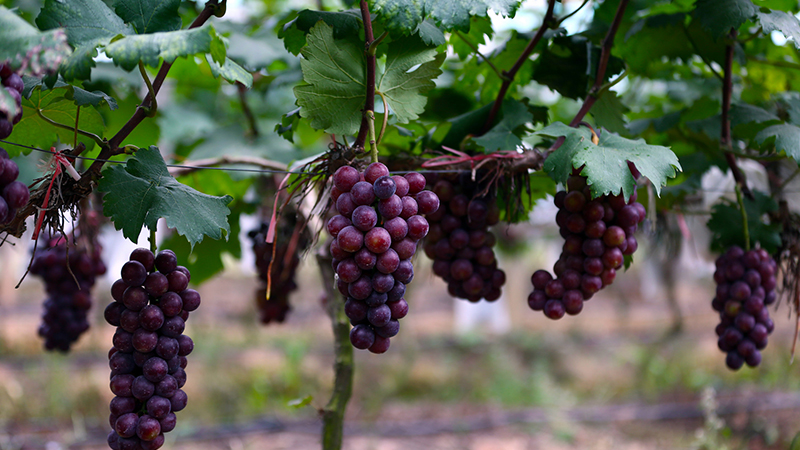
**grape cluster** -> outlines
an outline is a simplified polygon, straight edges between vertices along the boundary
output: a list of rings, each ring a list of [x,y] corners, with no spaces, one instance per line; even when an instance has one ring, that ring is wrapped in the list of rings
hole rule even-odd
[[[436,213],[428,216],[431,227],[424,248],[426,255],[433,260],[433,272],[448,283],[448,291],[451,296],[474,302],[484,299],[491,302],[497,300],[501,295],[501,287],[505,284],[506,278],[505,273],[499,269],[493,249],[497,239],[487,228],[498,223],[500,210],[495,201],[489,196],[476,197],[482,189],[471,178],[471,172],[447,178],[429,177],[434,192],[443,204]]]
[[[554,265],[555,280],[546,270],[538,270],[530,277],[534,288],[527,301],[531,310],[542,311],[550,319],[560,319],[564,314],[577,315],[583,308],[583,303],[588,300],[597,292],[614,281],[617,271],[623,264],[625,255],[631,255],[639,248],[634,234],[646,215],[645,207],[636,201],[636,191],[627,202],[621,194],[611,196],[605,195],[593,199],[585,177],[574,174],[568,178],[567,191],[559,191],[553,200],[558,209],[556,220],[561,235],[565,240],[560,258]]]
[[[10,118],[4,113],[0,112],[0,139],[4,139],[11,135],[13,126],[19,122],[22,117],[21,96],[24,86],[22,78],[12,70],[9,64],[0,64],[0,82],[7,92],[14,98],[19,111],[15,117]]]
[[[425,189],[426,179],[420,173],[410,173],[403,176],[390,176],[388,168],[380,163],[371,163],[363,173],[350,166],[342,166],[333,175],[332,197],[338,214],[328,221],[327,230],[333,238],[330,247],[334,268],[338,276],[337,287],[347,297],[345,311],[352,324],[350,339],[354,347],[381,354],[388,350],[391,338],[399,332],[399,320],[408,313],[408,305],[404,298],[406,286],[414,276],[411,258],[415,253],[418,241],[428,234],[429,223],[422,215],[434,213],[439,207],[439,198],[432,192]]]
[[[777,301],[776,282],[777,262],[763,249],[744,251],[741,247],[733,246],[716,260],[714,278],[716,285],[716,295],[712,302],[712,308],[720,314],[720,323],[716,328],[720,350],[727,353],[726,364],[732,370],[739,370],[745,362],[750,367],[757,367],[762,359],[760,351],[766,347],[769,334],[774,330],[774,322],[770,319],[767,306]]]
[[[120,279],[114,282],[110,291],[114,300],[105,310],[105,320],[117,328],[109,355],[111,374],[110,387],[115,396],[110,403],[110,423],[112,430],[108,436],[108,444],[112,450],[159,449],[164,443],[164,433],[171,431],[176,425],[175,413],[184,409],[187,403],[187,394],[181,389],[186,381],[187,356],[195,348],[192,339],[183,334],[188,314],[199,306],[201,299],[197,291],[187,288],[191,276],[186,268],[178,265],[176,255],[170,250],[160,251],[156,257],[150,250],[139,248],[131,253],[130,260],[123,265]]]
[[[43,347],[47,350],[69,351],[71,346],[89,327],[87,313],[92,304],[91,289],[95,282],[95,277],[106,273],[106,268],[100,256],[100,246],[95,244],[91,253],[83,248],[74,247],[68,250],[66,238],[49,238],[46,248],[37,252],[30,269],[31,273],[43,279],[48,297],[45,301],[41,324],[37,332],[45,341]]]
[[[10,222],[16,214],[17,209],[27,204],[30,197],[29,188],[23,183],[16,180],[19,174],[19,170],[17,165],[14,161],[10,159],[8,153],[0,147],[0,224],[4,224]],[[0,118],[0,122],[4,119]]]
[[[256,302],[260,315],[260,319],[263,324],[274,322],[282,323],[291,309],[289,302],[289,294],[298,288],[295,282],[295,274],[300,261],[300,252],[310,244],[308,233],[304,230],[294,238],[293,234],[297,224],[287,219],[292,214],[282,214],[277,227],[277,234],[274,243],[267,243],[266,239],[269,223],[263,222],[259,228],[251,231],[248,236],[252,239],[259,277],[264,285],[256,290]],[[270,287],[270,299],[266,300],[266,286],[271,263],[273,259],[273,245],[275,245],[274,252],[275,261],[272,265],[272,273]]]

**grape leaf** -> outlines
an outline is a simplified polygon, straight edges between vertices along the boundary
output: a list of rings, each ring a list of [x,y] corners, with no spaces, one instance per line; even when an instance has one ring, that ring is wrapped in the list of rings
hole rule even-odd
[[[594,45],[584,36],[573,35],[564,37],[556,37],[548,48],[544,50],[538,59],[532,76],[534,80],[551,88],[566,97],[576,99],[585,97],[589,88],[595,80],[597,67],[600,55],[600,47]],[[609,59],[606,74],[606,79],[620,72],[625,68],[622,60],[612,55]]]
[[[15,70],[21,70],[25,74],[38,75],[55,72],[63,60],[70,55],[71,50],[67,44],[67,36],[64,30],[53,30],[42,33],[5,7],[0,6],[0,57],[0,61],[8,61]],[[3,103],[0,99],[0,108]]]
[[[470,16],[486,16],[489,9],[504,16],[513,17],[519,5],[519,0],[450,0],[446,1],[434,0],[372,0],[370,10],[381,14],[390,29],[401,30],[407,34],[413,32],[423,20],[429,17],[444,30],[458,29],[465,32],[469,27]]]
[[[143,225],[154,231],[159,218],[165,218],[168,227],[175,228],[178,233],[186,237],[192,248],[206,236],[216,239],[223,238],[223,230],[227,240],[231,231],[227,218],[231,210],[226,206],[233,198],[229,196],[217,197],[206,195],[180,183],[171,176],[157,147],[152,146],[148,149],[141,149],[123,165],[117,165],[106,168],[103,172],[103,177],[99,182],[99,190],[106,193],[103,200],[104,214],[112,219],[117,230],[122,229],[124,237],[136,241]]]
[[[36,24],[43,30],[58,28],[65,28],[69,43],[76,48],[101,38],[132,34],[134,31],[132,27],[124,22],[118,15],[101,0],[62,1],[56,0],[46,0],[43,8],[36,20]]]
[[[286,113],[281,116],[281,122],[275,125],[274,131],[281,136],[290,142],[294,144],[294,134],[300,122],[300,107]]]
[[[346,135],[354,134],[360,126],[366,89],[365,72],[364,45],[354,37],[333,41],[333,28],[322,22],[311,28],[307,37],[307,46],[302,49],[301,67],[306,85],[295,86],[294,90],[301,117],[307,118],[313,128],[326,130],[324,132]]]
[[[215,78],[221,76],[228,81],[232,83],[241,83],[248,88],[252,88],[253,78],[252,74],[226,56],[224,65],[221,66],[208,55],[206,55],[206,59],[209,64],[212,73]]]
[[[36,86],[28,96],[22,98],[23,112],[22,119],[14,128],[9,140],[21,144],[41,149],[48,149],[57,141],[73,143],[74,131],[56,127],[41,118],[37,113],[37,109],[41,110],[42,115],[58,123],[74,125],[76,121],[78,107],[75,102],[66,98],[69,93],[68,88],[64,87],[58,89],[42,91],[42,86]],[[95,108],[81,108],[79,124],[81,129],[97,135],[102,135],[105,129],[104,121]],[[95,142],[86,136],[78,135],[78,141],[84,143],[89,151],[95,146]],[[25,154],[31,153],[29,149],[24,149]]]
[[[306,84],[293,88],[302,117],[307,118],[313,128],[336,134],[354,134],[360,126],[366,88],[365,62],[363,44],[355,38],[333,40],[333,29],[321,21],[311,29],[307,37],[308,44],[301,52],[304,57],[300,64]],[[425,46],[418,37],[411,36],[392,42],[389,48],[384,71],[376,74],[376,89],[386,97],[389,108],[398,122],[403,123],[416,119],[423,110],[427,100],[423,94],[435,86],[432,80],[442,72],[439,68],[444,59],[444,54],[437,54],[436,49]]]
[[[781,245],[780,233],[781,229],[781,224],[766,224],[762,219],[765,215],[778,209],[777,202],[769,196],[757,191],[753,191],[754,200],[744,197],[744,201],[751,247],[758,243],[770,253],[774,253]],[[743,247],[745,243],[741,211],[737,202],[729,199],[725,199],[720,203],[716,204],[712,209],[711,217],[706,225],[712,233],[711,248],[715,251],[722,252],[731,246],[736,245]]]
[[[391,110],[399,123],[407,123],[412,120],[417,119],[424,109],[428,99],[423,95],[435,86],[434,80],[443,72],[439,69],[446,56],[444,53],[437,53],[436,49],[426,46],[418,37],[406,37],[393,42],[388,51],[385,67],[382,75],[376,77],[376,90],[384,94]]]
[[[492,103],[488,103],[480,108],[452,118],[448,121],[451,125],[446,134],[439,145],[455,148],[460,148],[462,142],[466,136],[476,133],[476,130],[481,130],[488,117],[488,115],[492,107]]]
[[[573,169],[583,167],[581,175],[586,176],[594,198],[606,194],[616,195],[621,191],[626,198],[633,194],[637,185],[629,169],[626,161],[632,162],[642,175],[650,180],[657,194],[660,195],[660,188],[666,184],[668,178],[674,178],[681,167],[677,157],[668,147],[649,145],[642,139],[630,140],[608,132],[600,133],[598,145],[592,143],[591,131],[585,127],[573,128],[556,121],[535,134],[554,138],[566,136],[564,143],[544,161],[544,169],[557,182],[566,183]]]
[[[114,5],[116,13],[127,23],[131,24],[138,34],[142,34],[177,30],[181,28],[182,22],[178,11],[180,4],[180,0],[120,0]]]
[[[620,100],[615,91],[608,90],[600,96],[591,109],[590,112],[595,121],[596,125],[618,134],[629,134],[626,126],[625,113],[629,110]]]
[[[438,46],[446,43],[446,39],[444,34],[431,20],[425,20],[420,23],[415,32],[426,45],[431,46]]]
[[[729,32],[731,28],[737,29],[746,21],[756,15],[758,8],[753,4],[751,0],[698,0],[695,4],[694,18],[699,21],[700,25],[709,32],[714,40],[718,39]]]
[[[464,41],[467,41],[474,46],[477,47],[486,43],[486,37],[492,37],[494,32],[491,21],[488,17],[477,18],[473,17],[470,22],[469,32],[461,34],[452,33],[450,36],[450,43],[454,51],[462,61],[475,52],[474,49]]]
[[[225,47],[213,27],[206,25],[202,27],[168,32],[162,32],[144,35],[133,35],[124,37],[109,44],[105,48],[105,52],[114,62],[125,70],[130,71],[137,67],[140,60],[145,64],[152,67],[158,67],[160,59],[170,63],[174,62],[176,58],[202,53],[210,53],[214,60],[218,62],[225,62]]]
[[[751,139],[761,130],[770,125],[782,122],[779,118],[773,114],[761,108],[748,104],[740,103],[732,105],[730,112],[731,125],[736,137],[747,139]]]
[[[306,10],[300,11],[297,16],[295,24],[300,31],[308,32],[321,20],[333,28],[333,34],[335,39],[341,39],[350,36],[357,36],[361,28],[362,18],[359,10],[353,9],[349,10],[337,12]]]
[[[498,150],[514,150],[523,142],[515,132],[518,128],[523,127],[525,124],[533,121],[533,115],[524,104],[518,101],[508,99],[503,101],[502,108],[502,119],[494,126],[481,136],[473,139],[475,143],[485,148],[486,151],[491,152]]]
[[[786,123],[769,126],[757,133],[754,140],[760,145],[762,149],[774,147],[777,151],[783,151],[797,162],[800,163],[800,127],[791,124]]]
[[[116,100],[104,92],[98,90],[90,92],[79,87],[65,83],[58,79],[51,89],[53,90],[62,89],[64,97],[68,99],[73,100],[76,106],[82,106],[89,105],[97,107],[105,104],[112,110],[116,110],[118,107]],[[25,98],[29,98],[36,87],[43,91],[49,90],[48,89],[43,79],[33,77],[23,76],[24,88],[22,94]]]
[[[756,14],[759,22],[765,34],[777,31],[783,34],[787,39],[791,39],[796,47],[800,48],[800,22],[797,17],[787,12],[772,10],[765,12],[763,9]]]

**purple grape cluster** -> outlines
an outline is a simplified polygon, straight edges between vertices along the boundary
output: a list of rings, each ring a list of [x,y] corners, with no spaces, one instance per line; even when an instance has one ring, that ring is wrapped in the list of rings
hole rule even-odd
[[[554,201],[558,209],[556,220],[561,235],[565,240],[560,258],[554,265],[555,280],[546,270],[536,270],[531,278],[534,289],[528,298],[529,307],[536,311],[543,311],[548,318],[556,320],[567,314],[576,315],[583,309],[583,303],[588,300],[597,292],[614,281],[617,270],[622,267],[625,255],[631,255],[639,248],[634,234],[646,215],[645,207],[636,201],[636,191],[627,202],[621,194],[611,196],[605,195],[593,199],[585,178],[574,173],[568,178],[567,191],[561,191],[556,194]]]
[[[110,423],[112,430],[108,436],[108,445],[112,450],[159,449],[164,443],[164,433],[171,431],[176,425],[175,413],[184,409],[187,403],[187,394],[181,389],[186,381],[187,356],[192,352],[195,343],[183,332],[190,313],[200,305],[200,296],[197,291],[187,288],[191,276],[186,268],[178,265],[176,255],[170,250],[161,251],[155,257],[149,249],[137,248],[130,256],[130,260],[123,265],[120,278],[112,285],[111,292],[114,301],[105,310],[105,320],[117,328],[109,355],[111,374],[110,387],[115,396],[110,403]]]
[[[308,246],[310,241],[307,233],[301,231],[296,240],[292,239],[296,223],[284,223],[289,214],[282,214],[278,227],[277,235],[274,243],[266,243],[266,236],[270,224],[266,222],[262,223],[259,228],[251,231],[249,235],[252,240],[256,261],[256,266],[263,286],[256,290],[256,304],[259,311],[260,320],[264,325],[274,322],[282,323],[291,309],[288,296],[298,287],[295,281],[295,274],[300,261],[300,252]],[[274,256],[275,262],[272,266],[272,272],[270,288],[270,299],[266,300],[266,285],[270,268],[270,264],[273,259],[273,245],[277,245]]]
[[[501,289],[506,280],[505,274],[498,266],[493,248],[496,243],[496,237],[487,229],[499,222],[500,209],[490,196],[476,197],[482,189],[475,183],[471,181],[470,174],[451,175],[445,175],[440,178],[429,176],[429,183],[433,184],[433,192],[441,199],[442,207],[435,213],[427,217],[432,226],[424,247],[425,254],[433,260],[433,272],[448,283],[448,292],[454,297],[466,299],[471,302],[477,302],[484,299],[490,302],[497,300],[501,295]]]
[[[775,302],[778,297],[775,290],[776,284],[777,262],[763,249],[745,251],[737,246],[729,248],[726,253],[717,258],[714,279],[716,283],[716,295],[712,302],[712,308],[720,314],[720,323],[716,328],[719,349],[727,353],[726,364],[731,370],[739,370],[745,362],[750,367],[757,367],[762,359],[760,351],[767,347],[768,335],[774,330],[774,322],[770,319],[767,306]]]
[[[0,224],[4,224],[10,222],[16,215],[17,209],[27,204],[30,197],[29,189],[25,184],[16,180],[19,174],[19,170],[17,165],[14,161],[10,159],[8,154],[2,147],[0,149]]]
[[[328,221],[327,230],[333,238],[330,247],[334,268],[338,276],[337,287],[346,298],[345,311],[352,324],[350,339],[354,347],[381,354],[388,350],[391,338],[399,332],[399,320],[408,313],[408,305],[404,298],[406,286],[414,276],[411,258],[415,253],[418,241],[427,235],[430,226],[423,215],[434,213],[439,207],[439,199],[432,191],[425,190],[426,180],[420,173],[409,173],[404,176],[391,176],[387,167],[380,163],[371,163],[362,174],[351,166],[343,166],[334,173],[332,194],[338,214]]]
[[[71,346],[89,327],[87,313],[92,304],[91,289],[95,282],[95,277],[106,273],[106,268],[100,256],[100,247],[96,243],[91,253],[79,247],[67,248],[67,240],[62,237],[48,239],[45,249],[38,251],[31,266],[31,273],[43,279],[48,297],[44,302],[44,311],[38,333],[45,340],[44,345],[45,350],[68,352]]]
[[[14,125],[18,123],[22,117],[21,96],[24,86],[22,78],[12,70],[9,64],[0,64],[0,82],[6,91],[14,98],[19,111],[15,117],[10,118],[4,113],[0,111],[0,139],[4,139],[11,135]]]

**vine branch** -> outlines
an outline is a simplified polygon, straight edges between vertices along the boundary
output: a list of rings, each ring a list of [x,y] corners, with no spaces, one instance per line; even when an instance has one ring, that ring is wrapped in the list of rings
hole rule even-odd
[[[334,383],[333,392],[327,405],[320,411],[323,422],[322,445],[323,450],[339,450],[342,446],[344,423],[344,415],[347,404],[352,394],[354,365],[353,348],[349,339],[350,324],[344,309],[345,302],[340,293],[333,285],[334,275],[331,256],[327,254],[317,254],[317,260],[327,297],[326,308],[332,324],[334,339],[335,360],[334,365]]]
[[[481,135],[487,132],[491,127],[502,104],[504,98],[516,74],[521,68],[524,63],[528,59],[546,31],[550,26],[553,20],[553,12],[556,0],[549,0],[547,10],[543,19],[542,24],[513,66],[509,71],[503,71],[503,82],[485,123],[481,132]]]
[[[371,46],[375,41],[367,0],[360,0],[360,8],[365,31],[365,50],[366,64],[367,68],[366,73],[367,78],[366,95],[361,125],[357,136],[353,146],[355,148],[363,148],[369,131],[369,125],[367,115],[367,111],[374,111],[375,81],[375,69],[376,65],[375,48]],[[381,35],[381,39],[386,36]]]
[[[732,89],[732,65],[736,40],[737,31],[733,28],[729,35],[729,41],[726,46],[722,90],[721,132],[720,141],[720,146],[722,147],[726,161],[732,172],[734,179],[744,195],[751,199],[755,198],[747,185],[745,175],[738,166],[735,156],[732,152],[731,131],[731,126],[729,118],[729,112],[731,103]]]
[[[259,131],[255,117],[251,109],[247,100],[246,94],[247,90],[246,86],[240,82],[237,82],[236,85],[243,112],[248,123],[250,130],[249,135],[255,138],[259,136]]]
[[[170,167],[169,171],[172,176],[176,177],[185,175],[207,167],[213,167],[231,164],[245,164],[278,171],[287,171],[287,165],[282,163],[261,158],[244,156],[220,156],[222,157],[211,158],[192,161],[187,161],[179,167]]]
[[[59,123],[47,117],[42,113],[41,109],[36,108],[37,115],[43,120],[53,126],[67,130],[90,138],[98,145],[102,147],[105,143],[102,138],[90,132],[85,131],[80,129],[75,126],[71,126]]]

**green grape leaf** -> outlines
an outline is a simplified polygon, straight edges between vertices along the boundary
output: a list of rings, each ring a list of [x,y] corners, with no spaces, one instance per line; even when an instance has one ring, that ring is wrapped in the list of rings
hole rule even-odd
[[[365,72],[364,45],[355,38],[342,39],[334,41],[333,28],[322,22],[311,28],[307,37],[307,46],[303,48],[301,64],[305,85],[296,86],[294,90],[301,116],[309,120],[311,126],[316,129],[321,129],[328,133],[347,135],[354,134],[360,126],[366,89]]]
[[[548,48],[544,50],[536,62],[532,77],[534,81],[547,86],[566,97],[575,99],[584,98],[588,92],[589,87],[595,82],[597,65],[600,55],[600,47],[592,44],[585,36],[572,35],[564,37],[556,37]],[[612,55],[609,59],[606,74],[606,79],[624,70],[624,61]],[[587,48],[591,49],[590,53]]]
[[[626,125],[625,114],[629,110],[620,100],[615,91],[608,90],[600,96],[591,109],[590,112],[595,121],[596,125],[618,134],[628,134],[628,130]]]
[[[313,395],[308,395],[304,397],[291,400],[286,404],[289,406],[298,409],[302,408],[306,406],[310,405],[313,400]]]
[[[737,29],[749,19],[756,15],[758,8],[753,4],[751,0],[698,0],[695,4],[694,18],[699,21],[700,25],[709,32],[714,40],[718,39],[729,32],[732,28]]]
[[[504,16],[513,17],[519,5],[519,0],[450,0],[446,1],[432,0],[372,0],[370,10],[381,14],[390,29],[401,30],[409,33],[416,29],[423,20],[429,17],[444,30],[458,29],[465,32],[469,27],[469,21],[472,16],[487,16],[489,9]]]
[[[766,224],[763,219],[765,215],[778,209],[777,202],[769,196],[757,191],[753,191],[754,201],[744,196],[743,201],[747,215],[748,230],[751,248],[758,243],[770,253],[774,253],[782,245],[780,236],[781,224]],[[725,199],[720,203],[716,204],[712,209],[711,217],[706,225],[712,233],[711,247],[714,251],[723,252],[731,246],[736,245],[743,247],[745,242],[743,228],[742,215],[737,202],[729,199]]]
[[[119,109],[115,99],[104,92],[98,90],[90,92],[79,87],[65,83],[58,79],[51,89],[62,89],[66,91],[63,94],[65,98],[73,100],[76,106],[84,106],[89,105],[97,107],[101,106],[105,104],[112,110]],[[24,88],[22,94],[25,98],[30,98],[33,91],[37,87],[42,91],[49,90],[45,83],[44,79],[33,77],[23,76]]]
[[[64,59],[70,55],[71,50],[67,42],[67,34],[61,29],[53,30],[42,33],[23,19],[4,6],[0,6],[0,57],[0,61],[8,61],[13,69],[17,70],[22,69],[22,73],[36,75],[55,72]],[[4,102],[0,99],[0,109]],[[2,112],[8,112],[4,108]]]
[[[626,199],[636,190],[636,182],[629,169],[627,161],[633,163],[643,176],[649,179],[658,195],[662,186],[666,185],[667,178],[674,178],[681,167],[677,157],[668,147],[649,145],[642,139],[630,140],[608,132],[600,133],[599,142],[596,146],[592,141],[591,131],[585,127],[573,128],[561,122],[556,122],[539,131],[537,135],[546,136],[551,138],[566,137],[562,145],[545,160],[544,169],[554,180],[565,184],[573,169],[583,167],[581,174],[587,178],[594,198],[606,194],[616,195],[621,192]]]
[[[133,28],[127,24],[110,8],[101,0],[62,1],[56,0],[46,0],[43,8],[36,20],[36,24],[43,30],[48,30],[58,28],[64,28],[67,34],[69,44],[78,47],[96,40],[102,38],[133,34]]]
[[[524,127],[526,123],[533,122],[533,115],[528,109],[526,105],[518,101],[507,99],[503,101],[501,112],[503,116],[499,122],[480,137],[473,138],[474,142],[483,147],[488,152],[493,152],[499,150],[514,150],[523,142],[517,134],[519,128]]]
[[[313,128],[336,134],[355,134],[361,122],[366,86],[365,62],[363,44],[355,38],[333,40],[333,29],[321,21],[310,30],[307,39],[308,44],[301,52],[304,57],[301,64],[305,84],[293,88],[302,117],[307,118]],[[376,89],[384,95],[394,119],[401,123],[416,119],[424,109],[427,99],[423,94],[435,86],[432,80],[442,72],[439,68],[444,59],[444,54],[437,54],[435,49],[427,47],[416,37],[409,37],[393,42],[389,48],[383,73],[376,74]]]
[[[157,32],[174,31],[180,29],[182,24],[181,18],[178,11],[181,0],[120,0],[114,4],[116,13],[127,23],[131,24],[138,34],[144,34]]]
[[[466,136],[476,133],[476,130],[481,130],[488,118],[489,113],[493,105],[492,103],[489,103],[476,110],[465,113],[449,120],[450,127],[440,143],[440,145],[458,149]]]
[[[779,151],[783,151],[797,162],[800,163],[800,127],[791,124],[785,123],[770,126],[762,130],[757,133],[754,140],[764,149],[773,147]]]
[[[225,63],[221,66],[208,55],[206,55],[206,59],[209,64],[212,73],[215,78],[222,77],[231,83],[240,83],[249,89],[252,87],[253,79],[253,75],[238,64],[229,58],[225,57]]]
[[[782,33],[787,39],[791,39],[796,47],[800,48],[800,22],[797,17],[784,11],[770,10],[765,13],[762,8],[756,15],[760,24],[763,29],[764,34],[769,34],[774,31]]]
[[[294,144],[294,133],[299,125],[300,121],[300,107],[293,110],[282,115],[280,123],[276,124],[274,131],[281,136],[290,142]]]
[[[328,25],[333,28],[333,35],[335,39],[340,39],[352,36],[358,36],[362,21],[361,14],[359,10],[352,9],[350,10],[335,12],[307,10],[300,11],[297,16],[295,24],[298,29],[305,32],[309,32],[319,21],[323,21]]]
[[[731,127],[737,137],[745,139],[752,139],[760,131],[770,125],[782,122],[777,116],[761,108],[748,104],[740,103],[732,105],[729,114],[731,122]]]
[[[435,86],[434,80],[443,72],[439,69],[445,58],[445,53],[437,53],[436,49],[427,46],[419,39],[415,37],[406,37],[393,42],[388,51],[385,67],[383,74],[376,77],[376,89],[385,95],[390,109],[399,123],[407,123],[418,118],[423,111],[427,102],[427,97],[423,95]]]
[[[178,182],[169,172],[158,148],[152,145],[149,149],[141,149],[123,165],[116,165],[106,168],[103,172],[103,177],[99,182],[99,190],[105,193],[103,201],[105,215],[111,218],[116,228],[122,230],[125,237],[134,241],[138,238],[143,225],[154,231],[159,218],[165,218],[168,227],[173,228],[188,240],[192,248],[206,236],[217,239],[230,236],[231,230],[227,217],[231,213],[227,205],[233,200],[231,196],[217,197],[204,194]]]
[[[134,35],[126,36],[109,44],[105,48],[105,53],[113,59],[114,63],[129,71],[137,67],[140,60],[145,64],[152,67],[157,67],[161,59],[170,63],[174,62],[177,58],[202,53],[210,53],[215,62],[224,62],[226,56],[224,45],[214,29],[209,24],[198,28],[141,35]]]
[[[446,43],[446,39],[444,34],[431,20],[423,20],[419,25],[413,34],[419,35],[420,39],[428,46],[438,46]]]
[[[474,46],[477,47],[486,43],[486,37],[492,37],[494,33],[492,26],[491,21],[488,17],[473,17],[470,22],[469,32],[457,34],[453,32],[450,36],[450,43],[454,51],[462,61],[475,52],[474,50],[465,40]]]
[[[32,89],[28,96],[22,98],[23,114],[22,119],[14,128],[9,140],[21,144],[41,149],[49,149],[56,141],[73,143],[74,132],[53,126],[37,114],[37,109],[41,109],[41,114],[49,119],[58,123],[74,126],[76,121],[78,107],[74,101],[66,97],[71,94],[69,88],[63,87],[57,89],[43,91],[41,85]],[[81,129],[99,136],[103,134],[105,127],[102,117],[95,108],[81,108],[79,125]],[[95,146],[95,142],[86,136],[78,135],[78,141],[84,143],[89,151]],[[24,149],[25,154],[31,153],[29,149]]]

